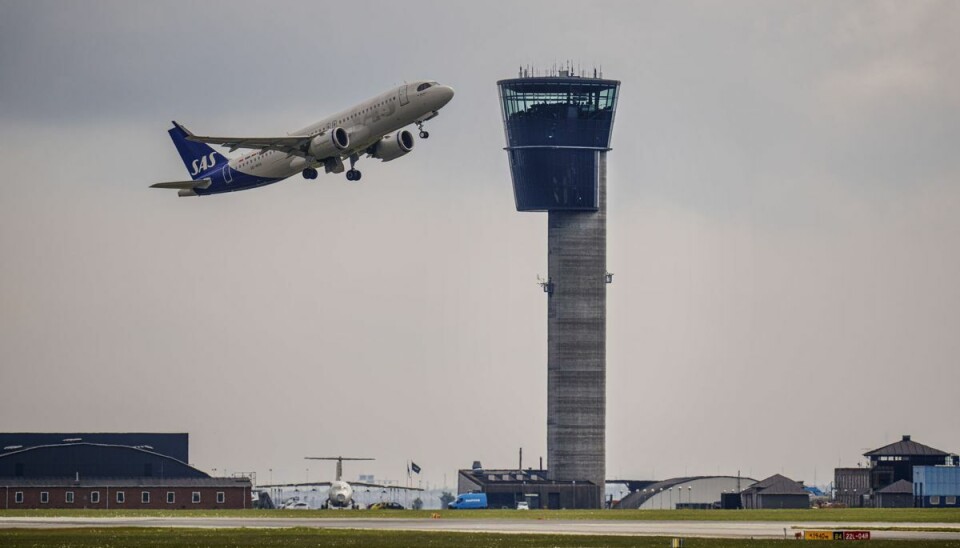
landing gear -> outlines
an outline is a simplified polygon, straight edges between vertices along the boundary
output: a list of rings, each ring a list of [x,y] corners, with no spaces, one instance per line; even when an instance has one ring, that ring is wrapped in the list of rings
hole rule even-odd
[[[313,168],[307,168],[303,170],[302,174],[305,179],[316,179],[318,176],[318,171]]]
[[[424,129],[423,126],[423,122],[416,122],[416,125],[420,131],[419,135],[421,139],[425,139],[429,138],[429,132]]]
[[[362,178],[362,173],[354,167],[356,163],[359,159],[359,154],[354,154],[349,157],[350,169],[346,173],[346,177],[348,181],[358,181]]]

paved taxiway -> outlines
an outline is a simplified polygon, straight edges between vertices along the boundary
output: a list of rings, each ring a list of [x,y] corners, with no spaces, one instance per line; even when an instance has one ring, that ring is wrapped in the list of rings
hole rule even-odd
[[[231,518],[143,517],[92,518],[80,517],[0,517],[0,528],[140,527],[227,528],[249,527],[254,528],[285,528],[294,527],[412,531],[425,531],[591,535],[624,535],[741,538],[793,538],[794,534],[804,529],[873,530],[872,536],[877,539],[928,540],[960,540],[960,525],[948,523],[821,523],[710,521],[532,520],[484,519],[459,519],[325,518]],[[875,530],[890,527],[918,529],[945,528],[956,530],[951,532],[940,532],[927,530],[905,531],[889,531]]]

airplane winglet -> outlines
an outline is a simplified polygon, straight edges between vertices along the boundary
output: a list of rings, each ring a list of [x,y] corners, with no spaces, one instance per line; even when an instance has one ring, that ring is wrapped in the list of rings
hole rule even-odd
[[[184,126],[176,121],[172,121],[173,125],[185,133],[187,138],[195,136],[194,135],[194,134]]]

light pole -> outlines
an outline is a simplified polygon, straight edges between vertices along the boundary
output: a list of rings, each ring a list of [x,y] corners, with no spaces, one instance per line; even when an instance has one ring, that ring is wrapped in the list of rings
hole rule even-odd
[[[692,486],[690,485],[688,485],[688,505],[692,507]]]
[[[660,502],[660,508],[662,511],[663,507],[663,502],[662,493],[663,489],[661,486],[659,494]]]
[[[669,509],[673,509],[675,508],[673,504],[672,497],[673,487],[669,487],[671,488],[668,488],[669,498],[670,498]]]

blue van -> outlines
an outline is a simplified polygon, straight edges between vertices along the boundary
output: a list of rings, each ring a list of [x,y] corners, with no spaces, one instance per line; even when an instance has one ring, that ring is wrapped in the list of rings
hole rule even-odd
[[[451,509],[486,509],[488,506],[486,493],[466,493],[464,494],[459,494],[455,501],[449,503],[448,506]]]

